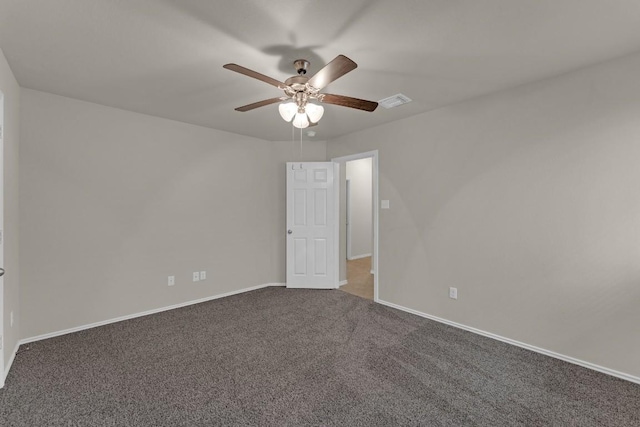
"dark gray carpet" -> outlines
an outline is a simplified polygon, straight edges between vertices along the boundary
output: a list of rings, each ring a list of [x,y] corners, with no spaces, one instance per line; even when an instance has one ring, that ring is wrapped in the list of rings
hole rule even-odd
[[[283,288],[269,288],[38,342],[18,355],[0,397],[0,426],[90,426],[311,425],[383,426],[400,425],[449,426],[472,425],[495,426],[511,425],[640,426],[640,386],[376,304],[340,291],[287,290]]]

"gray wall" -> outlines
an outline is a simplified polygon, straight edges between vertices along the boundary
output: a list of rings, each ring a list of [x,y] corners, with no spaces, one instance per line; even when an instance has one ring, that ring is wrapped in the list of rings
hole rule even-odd
[[[357,160],[346,162],[346,179],[350,180],[351,198],[351,223],[351,240],[350,244],[351,248],[351,257],[354,258],[372,254],[373,235],[372,198],[372,158],[366,158]]]
[[[380,210],[380,299],[636,376],[640,376],[640,285],[640,78],[640,55],[636,55],[480,98],[328,141],[328,158],[378,149],[380,157],[380,198],[391,200],[391,210]],[[458,287],[459,300],[448,299],[448,287]]]
[[[15,79],[2,51],[0,49],[0,90],[4,95],[4,132],[3,141],[4,145],[3,156],[4,206],[4,267],[6,271],[4,278],[4,318],[3,327],[4,345],[3,349],[5,364],[8,364],[19,338],[20,319],[19,304],[19,221],[18,198],[18,178],[20,103],[20,87]],[[10,326],[10,311],[14,312],[14,326]]]
[[[20,187],[22,292],[21,301],[23,324],[21,336],[25,338],[271,282],[285,282],[285,161],[301,158],[290,142],[271,142],[143,115],[35,91],[23,88]],[[326,156],[326,143],[304,143],[302,159],[323,160]],[[191,272],[207,270],[207,281],[192,283]],[[167,287],[167,275],[176,275],[175,287]]]

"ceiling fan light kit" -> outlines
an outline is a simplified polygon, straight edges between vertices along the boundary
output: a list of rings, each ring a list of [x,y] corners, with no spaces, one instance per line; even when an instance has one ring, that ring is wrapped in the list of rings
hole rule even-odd
[[[324,107],[308,102],[299,104],[295,102],[287,102],[279,104],[279,112],[281,116],[286,122],[291,122],[293,119],[293,125],[298,128],[306,128],[312,123],[317,124],[324,114]]]
[[[343,55],[339,55],[309,79],[305,76],[309,63],[306,59],[297,59],[293,64],[298,75],[293,76],[282,82],[236,64],[227,64],[222,67],[270,84],[284,91],[284,96],[277,98],[273,98],[257,102],[236,108],[236,111],[246,112],[256,108],[284,101],[289,101],[279,104],[279,112],[282,118],[287,122],[293,121],[293,126],[301,129],[318,123],[324,113],[324,107],[309,101],[316,100],[322,103],[332,104],[372,112],[377,108],[378,102],[369,101],[345,96],[320,93],[323,88],[340,77],[356,68],[357,64]]]

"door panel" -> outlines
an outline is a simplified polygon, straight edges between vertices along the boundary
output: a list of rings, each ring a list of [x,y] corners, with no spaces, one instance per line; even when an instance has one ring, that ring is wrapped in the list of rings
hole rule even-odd
[[[327,189],[314,189],[314,207],[315,211],[314,220],[314,226],[327,226]]]
[[[289,162],[287,166],[287,287],[298,288],[337,288],[336,246],[337,240],[337,204],[335,200],[337,193],[334,187],[337,183],[338,165],[331,162]]]
[[[294,275],[306,275],[307,247],[307,239],[302,238],[295,238],[294,241],[294,253],[295,257],[294,266]]]
[[[294,221],[293,225],[298,226],[306,226],[306,189],[295,189],[294,192]]]
[[[314,258],[315,256],[314,263],[315,270],[314,273],[316,275],[326,275],[327,271],[327,243],[326,239],[320,239],[314,239]]]

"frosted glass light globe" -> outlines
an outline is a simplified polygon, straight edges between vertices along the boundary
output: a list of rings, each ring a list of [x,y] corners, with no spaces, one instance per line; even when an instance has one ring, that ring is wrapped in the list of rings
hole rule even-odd
[[[293,126],[297,128],[307,128],[309,125],[309,121],[306,113],[297,113],[293,121]]]
[[[298,109],[296,104],[293,102],[290,102],[286,103],[281,103],[279,106],[279,112],[281,116],[285,121],[290,122],[293,118],[297,112]]]
[[[322,117],[324,112],[324,108],[322,106],[310,103],[308,103],[305,108],[307,114],[310,121],[317,124]]]

